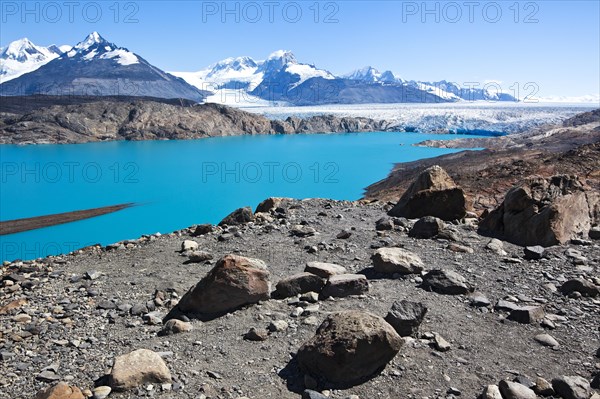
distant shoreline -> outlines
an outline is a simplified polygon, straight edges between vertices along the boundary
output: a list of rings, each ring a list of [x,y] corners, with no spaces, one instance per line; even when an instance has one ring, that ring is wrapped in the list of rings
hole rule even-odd
[[[69,212],[35,217],[18,219],[0,222],[0,236],[38,229],[72,222],[91,218],[115,212],[137,205],[133,203],[125,203],[116,205]]]

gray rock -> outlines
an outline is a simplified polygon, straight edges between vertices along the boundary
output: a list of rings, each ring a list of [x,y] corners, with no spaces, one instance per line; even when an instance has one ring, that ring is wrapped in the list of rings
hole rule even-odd
[[[112,390],[109,386],[98,386],[100,387],[95,387],[92,391],[93,395],[93,399],[104,399],[109,396]]]
[[[474,307],[487,307],[491,305],[491,303],[487,297],[481,293],[479,292],[474,292],[470,295],[469,299],[470,301],[470,305]]]
[[[321,292],[321,291],[325,285],[325,280],[317,275],[308,272],[304,272],[283,279],[278,282],[276,286],[276,289],[273,294],[273,297],[278,298],[285,298],[309,292]]]
[[[375,227],[377,231],[381,231],[392,230],[394,229],[394,223],[392,219],[388,217],[384,217],[376,221],[376,223]]]
[[[52,382],[57,381],[61,379],[61,377],[51,370],[45,370],[41,372],[35,377],[35,378],[40,381],[47,382]]]
[[[424,239],[432,238],[438,235],[440,231],[444,228],[444,223],[441,219],[431,216],[423,217],[416,222],[409,232],[409,237]]]
[[[508,254],[507,253],[504,249],[503,241],[496,239],[497,238],[493,238],[487,243],[486,248],[501,256],[505,256]]]
[[[334,275],[347,273],[346,268],[336,264],[331,263],[317,262],[308,262],[304,270],[305,271],[326,279]]]
[[[328,397],[323,395],[320,393],[319,392],[308,389],[307,389],[303,391],[302,395],[302,399],[329,399]]]
[[[198,249],[199,245],[196,241],[190,240],[184,240],[181,245],[181,251],[184,252],[190,251],[194,251]]]
[[[433,347],[437,350],[443,352],[449,351],[451,348],[451,344],[445,340],[442,336],[437,333],[434,333],[433,342]]]
[[[494,307],[497,310],[505,311],[509,311],[509,312],[520,308],[521,307],[517,304],[513,302],[505,300],[499,300]]]
[[[468,283],[464,277],[455,272],[446,270],[432,270],[423,277],[423,282],[422,284],[425,289],[428,289],[441,294],[454,295],[466,294],[473,291],[473,287]]]
[[[385,247],[376,250],[374,254],[371,257],[374,268],[377,272],[391,274],[397,273],[404,274],[413,274],[420,273],[424,267],[422,260],[415,254],[407,250],[400,248],[394,248]]]
[[[347,239],[351,237],[352,234],[353,233],[347,230],[343,230],[335,236],[337,237],[335,238],[340,239]]]
[[[302,237],[308,237],[316,235],[317,233],[315,229],[309,226],[305,225],[294,225],[290,231],[290,232],[293,236]]]
[[[539,334],[534,337],[535,341],[536,341],[544,346],[555,348],[559,347],[559,344],[557,340],[548,334]]]
[[[509,313],[508,319],[524,324],[531,324],[540,322],[544,317],[545,313],[542,307],[536,306],[523,306],[513,310]]]
[[[552,386],[557,395],[564,399],[589,399],[592,393],[592,391],[589,383],[586,379],[579,376],[564,376],[552,379]]]
[[[203,224],[196,226],[193,233],[191,234],[194,236],[200,236],[208,234],[214,231],[215,227],[211,224]]]
[[[600,226],[595,226],[597,227],[592,227],[589,231],[588,236],[589,234],[589,238],[596,240],[600,240]]]
[[[274,332],[281,332],[286,330],[290,326],[289,325],[286,321],[282,320],[277,320],[271,322],[268,327],[269,331]]]
[[[268,335],[266,330],[260,330],[253,327],[244,335],[244,339],[246,340],[253,341],[264,341],[267,339]]]
[[[498,386],[496,385],[487,385],[489,386],[485,387],[481,396],[481,399],[503,399]]]
[[[189,261],[193,263],[200,263],[213,259],[213,255],[205,251],[192,251],[188,256]]]
[[[580,278],[577,278],[566,281],[558,290],[565,295],[569,295],[576,291],[585,296],[596,297],[600,292],[600,287],[592,283],[587,280]]]
[[[532,260],[538,260],[543,258],[545,254],[545,248],[539,245],[535,245],[537,246],[528,246],[524,248],[524,253],[525,259]]]
[[[404,300],[394,302],[385,319],[396,331],[401,336],[417,336],[419,327],[426,314],[428,309],[424,304],[417,302],[413,302]]]
[[[529,388],[521,384],[514,382],[503,380],[499,384],[499,388],[503,398],[506,399],[537,399],[535,392]]]
[[[320,296],[323,298],[334,297],[344,297],[352,295],[359,295],[368,291],[369,285],[367,278],[363,275],[355,274],[341,274],[330,277],[322,291]]]

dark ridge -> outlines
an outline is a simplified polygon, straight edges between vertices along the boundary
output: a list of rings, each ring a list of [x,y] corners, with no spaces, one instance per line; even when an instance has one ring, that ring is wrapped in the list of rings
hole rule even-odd
[[[169,99],[150,97],[116,96],[105,96],[101,97],[95,96],[79,96],[75,95],[71,96],[35,95],[29,96],[4,96],[0,97],[0,113],[24,114],[39,109],[57,105],[74,105],[95,102],[101,100],[115,102],[149,101],[153,102],[186,107],[192,106],[197,103],[190,100],[177,98]]]
[[[4,221],[0,222],[0,236],[5,235],[43,228],[90,218],[111,213],[134,206],[134,202],[116,205],[69,212],[42,216]]]

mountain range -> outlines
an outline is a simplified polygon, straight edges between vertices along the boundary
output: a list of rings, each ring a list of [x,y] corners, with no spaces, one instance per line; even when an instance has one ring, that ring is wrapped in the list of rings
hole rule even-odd
[[[493,101],[518,101],[510,95],[480,88],[463,88],[452,82],[423,82],[401,78],[390,71],[380,72],[370,65],[339,77],[312,64],[300,63],[292,52],[282,50],[272,53],[264,60],[255,60],[249,57],[227,58],[197,72],[164,72],[133,52],[109,42],[94,31],[76,46],[37,46],[26,39],[19,40],[0,50],[0,95],[13,96],[37,94],[111,96],[120,95],[186,99],[201,102],[206,100],[231,104],[252,103],[292,105],[395,103],[434,103],[482,100]]]
[[[16,96],[40,94],[51,95],[124,96],[140,96],[164,98],[182,98],[202,102],[208,93],[203,92],[183,80],[165,72],[152,65],[140,56],[126,49],[109,42],[94,31],[82,41],[65,52],[54,46],[54,52],[57,48],[61,53],[51,52],[50,48],[32,47],[42,54],[48,54],[44,57],[37,54],[33,55],[27,46],[20,54],[14,54],[10,47],[15,47],[12,43],[0,55],[0,73],[3,73],[3,82],[0,86],[0,96]],[[23,73],[11,63],[11,70],[7,69],[9,56],[12,61],[24,60],[23,67],[32,65],[31,58],[37,59],[36,69]],[[10,75],[9,70],[15,71],[15,75]]]

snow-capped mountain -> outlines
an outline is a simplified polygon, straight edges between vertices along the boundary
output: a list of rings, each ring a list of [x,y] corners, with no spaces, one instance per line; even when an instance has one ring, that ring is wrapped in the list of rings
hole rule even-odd
[[[263,61],[256,61],[249,57],[229,58],[212,65],[205,69],[194,73],[180,72],[171,72],[198,88],[213,92],[210,101],[218,101],[232,105],[254,103],[275,102],[279,104],[304,105],[331,104],[391,103],[432,103],[482,100],[501,101],[516,101],[512,96],[479,88],[465,89],[446,81],[432,82],[406,81],[389,70],[381,72],[370,65],[341,76],[336,76],[328,71],[311,64],[300,63],[291,51],[280,50],[271,54]]]
[[[291,89],[312,78],[335,79],[334,75],[327,71],[319,69],[313,65],[300,63],[291,51],[279,50],[269,55],[265,60],[257,61],[249,57],[228,58],[197,72],[190,73],[184,72],[170,72],[176,76],[181,77],[191,84],[202,90],[243,90],[248,93],[254,92],[257,88],[266,86],[271,87],[278,85],[283,89]]]
[[[82,95],[105,96],[111,95],[142,96],[165,98],[183,98],[201,102],[208,93],[202,92],[181,79],[171,75],[150,64],[140,56],[103,38],[97,32],[93,32],[67,52],[61,54],[35,70],[0,85],[0,95],[29,95],[36,94],[59,95]]]
[[[397,77],[389,70],[382,73],[377,70],[377,69],[370,66],[367,66],[360,69],[354,70],[354,71],[343,76],[344,78],[368,83],[403,83],[403,80],[401,78]]]
[[[10,43],[6,48],[0,48],[0,83],[6,82],[27,73],[35,70],[49,62],[57,58],[65,52],[70,50],[71,46],[59,46],[53,45],[46,47],[34,45],[27,37]]]

